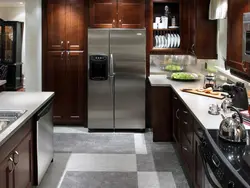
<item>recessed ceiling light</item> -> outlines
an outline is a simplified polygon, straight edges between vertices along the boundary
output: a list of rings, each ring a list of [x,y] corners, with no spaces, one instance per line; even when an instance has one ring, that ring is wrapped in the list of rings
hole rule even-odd
[[[19,2],[20,6],[21,5],[25,4],[23,2]]]

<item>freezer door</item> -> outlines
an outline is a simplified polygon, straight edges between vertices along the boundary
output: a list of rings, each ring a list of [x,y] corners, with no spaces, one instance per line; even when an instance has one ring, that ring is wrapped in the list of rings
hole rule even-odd
[[[113,77],[110,76],[110,65],[107,66],[109,71],[107,79],[95,79],[91,78],[90,69],[90,57],[93,57],[93,55],[103,55],[108,57],[108,62],[110,61],[109,48],[109,30],[101,29],[88,29],[88,51],[89,55],[88,66],[88,129],[113,129],[114,127],[113,116],[114,112],[113,107]],[[98,64],[94,67],[98,68]]]
[[[110,35],[110,52],[113,56],[114,61],[115,85],[115,129],[145,129],[145,78],[146,56],[146,37],[145,30],[124,30],[111,30]]]

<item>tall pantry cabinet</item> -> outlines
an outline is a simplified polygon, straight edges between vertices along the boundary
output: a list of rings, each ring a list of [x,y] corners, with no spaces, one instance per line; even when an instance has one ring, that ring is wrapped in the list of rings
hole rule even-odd
[[[53,114],[54,123],[59,124],[85,124],[87,108],[86,110],[87,97],[86,95],[87,85],[87,81],[86,77],[87,73],[86,52],[86,36],[87,36],[85,16],[86,12],[85,9],[86,5],[84,0],[44,0],[43,3],[43,91],[55,91],[54,111]]]

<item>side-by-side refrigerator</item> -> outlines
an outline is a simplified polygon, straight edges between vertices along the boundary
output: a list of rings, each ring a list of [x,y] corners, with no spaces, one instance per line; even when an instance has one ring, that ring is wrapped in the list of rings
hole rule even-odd
[[[89,29],[88,32],[88,128],[93,130],[98,129],[117,129],[121,130],[132,129],[145,129],[145,86],[146,54],[146,29]]]

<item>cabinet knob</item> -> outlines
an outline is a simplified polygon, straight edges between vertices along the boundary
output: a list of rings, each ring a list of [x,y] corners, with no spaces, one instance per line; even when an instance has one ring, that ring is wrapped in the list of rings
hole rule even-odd
[[[19,154],[16,150],[14,153],[14,163],[15,165],[18,164],[19,160]]]
[[[12,157],[10,157],[8,161],[8,168],[9,172],[12,172],[14,169],[14,162]]]
[[[119,22],[121,23],[122,22],[120,18]]]
[[[63,47],[63,43],[65,42],[61,41],[61,47]]]
[[[63,60],[63,58],[64,52],[61,52],[61,60]]]
[[[115,19],[113,19],[113,23],[115,23]]]

